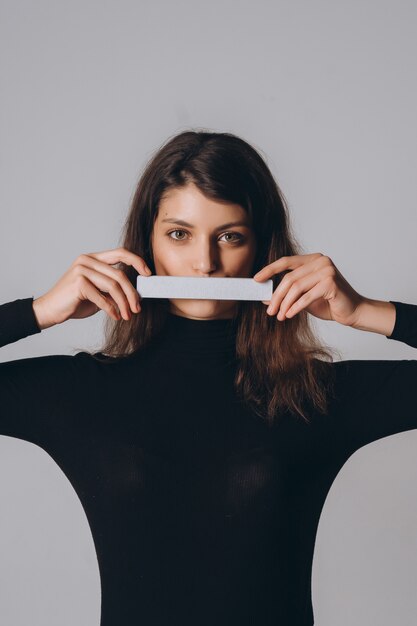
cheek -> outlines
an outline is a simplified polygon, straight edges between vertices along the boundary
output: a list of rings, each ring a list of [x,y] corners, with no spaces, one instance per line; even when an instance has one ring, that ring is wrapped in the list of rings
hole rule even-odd
[[[154,252],[155,267],[167,274],[181,274],[181,268],[185,261],[185,254],[179,254],[169,242],[159,241],[155,241]]]
[[[244,247],[237,252],[235,250],[233,254],[227,255],[227,259],[225,259],[228,264],[229,265],[237,270],[245,270],[252,267],[254,256],[252,249],[249,247]]]

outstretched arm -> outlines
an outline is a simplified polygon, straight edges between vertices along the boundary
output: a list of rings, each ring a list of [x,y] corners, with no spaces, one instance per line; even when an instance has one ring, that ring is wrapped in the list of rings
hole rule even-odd
[[[84,360],[76,355],[50,355],[37,357],[19,359],[0,363],[0,434],[18,438],[34,443],[48,451],[52,451],[60,439],[74,436],[73,420],[80,412],[88,396],[88,383],[80,370]],[[33,298],[27,298],[0,305],[0,345],[6,345],[33,334],[41,332],[32,306]]]
[[[25,337],[41,332],[33,307],[33,297],[20,299],[0,305],[0,347],[7,345]]]
[[[387,360],[350,360],[334,363],[338,381],[338,393],[339,399],[334,408],[337,415],[336,419],[330,419],[327,425],[335,438],[331,445],[335,448],[340,448],[344,460],[357,449],[380,438],[409,430],[417,429],[417,359]],[[391,334],[385,336],[389,339],[403,342],[417,349],[417,305],[393,301],[379,304],[377,300],[377,304],[370,303],[362,322],[364,329],[383,334],[390,332],[392,323],[392,303],[394,307],[395,319]]]
[[[358,306],[358,318],[350,327],[360,330],[368,331],[382,334],[389,338],[393,332],[396,320],[396,307],[393,301],[381,301],[368,298],[364,298],[363,302]]]
[[[358,320],[352,327],[362,330],[379,333],[384,335],[389,339],[399,340],[413,347],[417,347],[417,305],[393,301],[387,302],[366,298],[362,305],[360,306]]]

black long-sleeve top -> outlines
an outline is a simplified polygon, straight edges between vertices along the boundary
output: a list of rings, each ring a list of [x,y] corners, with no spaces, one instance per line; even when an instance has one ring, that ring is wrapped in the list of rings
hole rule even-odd
[[[311,599],[311,574],[314,545],[319,519],[328,492],[341,467],[357,449],[382,437],[417,428],[417,360],[349,360],[329,363],[336,380],[335,395],[326,414],[313,413],[309,423],[285,413],[270,426],[240,403],[234,391],[236,320],[193,320],[171,314],[158,341],[115,364],[100,363],[86,352],[21,359],[0,363],[0,433],[33,442],[43,448],[58,464],[72,484],[84,508],[96,547],[101,583],[101,626],[310,626],[314,623]],[[0,347],[40,331],[33,310],[33,297],[0,305]],[[393,333],[388,337],[417,348],[417,305],[393,302],[397,311]]]

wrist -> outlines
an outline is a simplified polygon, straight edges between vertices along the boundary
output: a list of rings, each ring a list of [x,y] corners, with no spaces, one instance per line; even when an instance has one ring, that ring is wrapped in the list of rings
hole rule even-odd
[[[364,297],[358,308],[357,320],[352,324],[352,328],[366,331],[373,332],[387,336],[391,335],[394,329],[396,318],[396,310],[395,306],[392,302],[376,300]]]
[[[43,302],[42,297],[33,300],[32,305],[37,324],[40,330],[43,330],[52,326],[55,325],[55,322],[50,321],[45,310]]]

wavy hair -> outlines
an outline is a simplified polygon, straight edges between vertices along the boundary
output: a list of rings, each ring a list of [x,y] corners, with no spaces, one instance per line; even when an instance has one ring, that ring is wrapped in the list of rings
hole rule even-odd
[[[151,240],[153,225],[158,213],[160,200],[169,189],[180,188],[193,182],[208,199],[238,204],[250,215],[257,243],[257,251],[252,274],[281,257],[304,253],[291,230],[287,202],[260,152],[241,138],[231,133],[200,130],[186,130],[168,138],[152,155],[138,181],[122,232],[120,245],[143,258],[155,275],[155,270]],[[289,412],[309,422],[309,408],[326,414],[332,386],[331,368],[327,364],[338,351],[320,343],[313,332],[307,312],[303,310],[293,317],[278,322],[275,316],[266,316],[265,305],[256,301],[238,301],[236,348],[237,365],[234,386],[239,398],[270,424],[283,412]],[[169,301],[151,298],[141,301],[141,312],[127,321],[105,317],[104,345],[99,352],[89,354],[98,360],[113,363],[145,347],[162,330],[168,314]],[[138,273],[132,266],[118,263],[135,288]],[[274,290],[286,271],[273,277]]]

